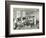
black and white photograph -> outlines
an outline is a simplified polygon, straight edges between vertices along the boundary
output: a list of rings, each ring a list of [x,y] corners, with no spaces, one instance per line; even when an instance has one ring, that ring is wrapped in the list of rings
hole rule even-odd
[[[16,30],[22,30],[31,29],[29,30],[34,29],[39,29],[39,9],[35,8],[13,8],[13,29]]]
[[[27,36],[40,35],[44,35],[44,3],[40,3],[28,2],[14,2],[16,1],[11,2],[7,1],[9,2],[6,1],[6,26],[7,24],[6,29],[6,37],[10,36],[8,37],[21,36]]]

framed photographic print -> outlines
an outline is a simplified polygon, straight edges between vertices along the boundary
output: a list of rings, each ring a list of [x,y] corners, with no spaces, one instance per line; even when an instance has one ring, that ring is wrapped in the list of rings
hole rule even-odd
[[[5,27],[6,31],[5,34],[6,32],[6,37],[12,37],[25,36],[32,36],[41,35],[45,35],[45,3],[35,2],[24,2],[20,1],[22,2],[16,1],[5,1],[5,19],[6,29]]]

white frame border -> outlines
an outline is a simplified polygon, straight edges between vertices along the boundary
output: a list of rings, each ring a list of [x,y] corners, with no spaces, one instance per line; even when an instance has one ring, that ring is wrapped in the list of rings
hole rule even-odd
[[[38,33],[42,32],[42,6],[34,6],[30,5],[32,6],[20,5],[10,5],[10,35],[13,34],[21,34],[32,33]],[[13,20],[12,22],[13,18],[13,8],[38,8],[40,10],[39,13],[39,29],[34,29],[26,31],[28,30],[13,30]]]

